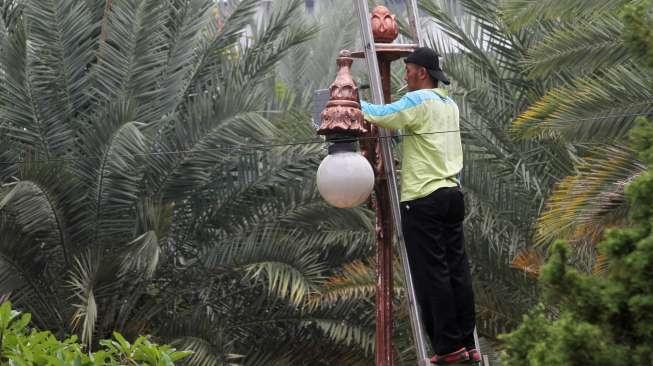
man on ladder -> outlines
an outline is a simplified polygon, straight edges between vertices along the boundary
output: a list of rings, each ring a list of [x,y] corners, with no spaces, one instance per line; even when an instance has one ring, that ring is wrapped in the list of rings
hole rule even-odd
[[[402,145],[401,213],[404,238],[417,299],[421,309],[424,327],[430,339],[435,354],[431,359],[431,363],[444,364],[470,362],[479,363],[481,358],[474,341],[475,320],[474,299],[468,260],[464,248],[463,232],[464,202],[457,176],[462,169],[463,159],[459,125],[459,114],[457,106],[444,89],[438,88],[440,82],[448,85],[449,81],[439,66],[438,55],[431,48],[421,47],[414,50],[405,60],[406,73],[405,78],[409,92],[397,102],[383,105],[360,102],[366,120],[383,128],[404,130],[405,136]]]

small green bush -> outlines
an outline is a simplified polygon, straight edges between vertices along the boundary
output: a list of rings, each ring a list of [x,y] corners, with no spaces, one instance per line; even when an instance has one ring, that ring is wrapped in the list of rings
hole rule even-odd
[[[50,365],[62,365],[84,366],[99,365],[143,365],[172,366],[177,361],[189,355],[189,351],[178,351],[166,345],[158,345],[149,341],[146,337],[141,336],[132,345],[118,333],[113,333],[113,339],[104,340],[100,341],[101,349],[93,353],[84,352],[84,347],[77,342],[77,337],[73,336],[62,341],[58,340],[50,331],[41,331],[30,327],[31,314],[27,313],[21,313],[12,309],[10,302],[4,302],[0,307],[0,339],[1,345],[0,364],[13,366]]]
[[[623,10],[624,28],[624,38],[632,53],[642,58],[649,67],[653,68],[653,1],[649,0],[634,0],[626,5]]]

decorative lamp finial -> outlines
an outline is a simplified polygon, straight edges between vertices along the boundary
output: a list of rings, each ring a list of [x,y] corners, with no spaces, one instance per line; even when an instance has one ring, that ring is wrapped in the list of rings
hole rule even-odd
[[[371,24],[374,41],[380,43],[392,43],[397,37],[399,31],[395,15],[391,13],[387,7],[378,4],[373,10],[371,16]]]
[[[362,135],[367,132],[364,123],[363,115],[360,109],[358,89],[352,78],[351,71],[351,66],[353,62],[350,51],[346,50],[341,50],[337,62],[338,69],[336,78],[329,88],[330,92],[330,97],[325,109],[321,112],[321,124],[316,134],[326,135],[328,139],[332,139],[345,136],[350,137],[357,137]]]

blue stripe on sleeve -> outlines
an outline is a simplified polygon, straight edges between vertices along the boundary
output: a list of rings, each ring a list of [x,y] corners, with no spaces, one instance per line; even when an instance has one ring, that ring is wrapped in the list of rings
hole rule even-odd
[[[427,100],[437,99],[441,99],[441,97],[430,89],[423,89],[410,92],[406,94],[398,101],[388,104],[378,105],[369,103],[361,100],[361,109],[365,114],[376,117],[381,117],[417,106]]]

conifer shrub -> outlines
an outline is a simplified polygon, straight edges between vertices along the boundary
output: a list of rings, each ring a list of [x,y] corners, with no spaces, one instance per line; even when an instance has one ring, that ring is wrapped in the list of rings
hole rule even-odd
[[[567,260],[568,250],[566,243],[559,241],[552,246],[550,256],[542,270],[539,281],[542,287],[542,303],[525,317],[521,325],[515,331],[501,337],[506,342],[502,356],[503,364],[510,366],[589,365],[598,366],[653,365],[653,127],[653,123],[641,117],[630,135],[633,147],[638,152],[638,156],[649,168],[626,187],[626,195],[629,201],[631,222],[630,227],[608,231],[606,237],[599,245],[598,252],[607,259],[608,271],[601,275],[580,273],[569,265]]]

